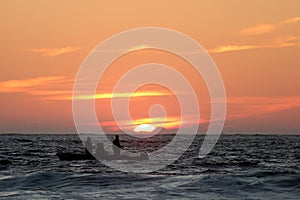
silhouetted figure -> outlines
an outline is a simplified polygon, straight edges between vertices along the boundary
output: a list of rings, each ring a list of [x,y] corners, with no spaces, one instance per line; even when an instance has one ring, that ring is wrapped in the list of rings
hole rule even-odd
[[[116,135],[114,140],[113,141],[113,147],[112,145],[114,153],[115,156],[119,156],[120,154],[120,150],[124,147],[122,146],[121,145],[119,139],[119,135]]]
[[[87,155],[91,155],[90,151],[91,153],[93,149],[93,147],[92,142],[90,137],[87,137],[87,139],[85,143],[85,152]]]
[[[99,159],[105,159],[108,155],[109,154],[105,151],[103,143],[99,143],[101,142],[97,143],[96,152],[96,157]]]

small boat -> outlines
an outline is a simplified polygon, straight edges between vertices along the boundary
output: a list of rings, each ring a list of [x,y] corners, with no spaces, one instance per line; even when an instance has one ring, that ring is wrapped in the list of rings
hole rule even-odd
[[[65,161],[80,160],[96,160],[96,156],[95,158],[92,154],[78,153],[67,153],[59,152],[56,154],[61,161]],[[149,160],[148,154],[147,153],[143,153],[138,156],[134,156],[120,155],[116,156],[114,155],[108,155],[104,157],[101,157],[100,160]]]
[[[92,155],[91,154],[79,153],[65,153],[59,152],[56,154],[61,161],[66,160],[64,161],[80,160],[93,160],[97,159]]]

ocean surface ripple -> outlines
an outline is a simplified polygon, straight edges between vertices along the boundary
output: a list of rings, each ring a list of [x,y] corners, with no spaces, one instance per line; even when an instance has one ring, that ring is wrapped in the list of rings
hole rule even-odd
[[[197,136],[187,152],[182,155],[179,160],[156,172],[140,174],[123,173],[108,167],[96,160],[80,161],[60,161],[56,155],[57,148],[62,147],[72,152],[84,152],[82,143],[77,135],[50,134],[46,135],[12,134],[2,134],[0,142],[0,199],[299,199],[300,195],[300,135],[222,135],[212,152],[202,160],[197,157],[204,135]],[[174,135],[163,135],[146,140],[137,140],[121,135],[121,139],[124,145],[133,152],[146,151],[153,151],[165,145],[172,139]]]

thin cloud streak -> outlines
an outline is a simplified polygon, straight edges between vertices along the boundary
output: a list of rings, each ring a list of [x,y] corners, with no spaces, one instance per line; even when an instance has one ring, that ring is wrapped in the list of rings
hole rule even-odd
[[[267,23],[261,24],[260,24],[250,27],[246,28],[241,30],[239,34],[242,35],[261,35],[265,34],[270,33],[283,26],[287,24],[291,24],[296,23],[300,21],[300,17],[293,17],[295,18],[291,18],[284,20],[271,24],[272,23],[266,24]]]
[[[296,23],[296,22],[300,21],[300,17],[293,17],[295,18],[291,18],[284,21],[284,23],[288,24],[292,23]]]
[[[39,86],[48,84],[51,82],[55,81],[62,80],[63,77],[59,76],[52,76],[48,77],[40,77],[28,79],[16,80],[12,80],[4,81],[0,82],[0,92],[5,93],[23,92],[27,93],[31,93],[33,88]]]
[[[49,100],[54,99],[58,97],[65,96],[70,96],[72,95],[72,91],[71,89],[69,90],[65,88],[68,87],[68,83],[71,87],[72,80],[71,79],[67,79],[61,76],[50,76],[48,77],[38,77],[29,79],[13,80],[4,81],[0,82],[0,94],[3,93],[22,93],[32,95],[41,99],[47,100],[49,97]],[[58,89],[60,83],[61,84],[62,84],[64,89]]]
[[[220,53],[234,51],[248,50],[251,49],[262,48],[261,46],[253,45],[227,45],[225,46],[220,46],[216,48],[210,50],[209,52],[212,53]]]
[[[79,99],[83,100],[88,99],[104,99],[121,98],[139,97],[143,97],[160,96],[169,96],[174,94],[164,92],[154,91],[144,91],[146,92],[142,92],[126,93],[104,93],[92,95],[87,95],[76,97],[75,98],[75,99]]]
[[[273,31],[276,29],[276,25],[270,24],[260,24],[258,25],[257,25],[253,27],[246,28],[240,31],[240,34],[243,35],[260,35],[272,32]]]
[[[253,49],[270,48],[280,48],[285,47],[300,46],[300,37],[296,36],[287,36],[285,37],[277,38],[272,41],[269,42],[269,44],[257,45],[250,45],[252,44],[246,45],[230,45],[220,46],[216,48],[209,50],[210,53],[219,53],[236,51],[249,50]]]
[[[169,96],[173,95],[174,94],[156,91],[134,92],[136,93],[100,93],[93,95],[86,95],[74,97],[72,96],[72,92],[71,90],[69,95],[60,95],[50,96],[43,98],[46,100],[70,100],[74,99],[79,100],[89,100],[93,99],[98,100],[105,100],[115,98],[129,98],[148,97]]]
[[[79,47],[76,47],[66,46],[68,47],[56,48],[38,48],[28,49],[28,51],[40,54],[45,57],[53,57],[77,51],[83,48]]]

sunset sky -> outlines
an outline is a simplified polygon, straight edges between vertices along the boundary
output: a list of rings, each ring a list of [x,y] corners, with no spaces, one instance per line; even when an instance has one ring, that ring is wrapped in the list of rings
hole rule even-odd
[[[144,27],[160,27],[172,29],[183,33],[193,38],[207,50],[218,67],[223,79],[227,95],[227,114],[224,132],[229,133],[300,133],[300,1],[296,0],[283,1],[279,0],[249,1],[230,0],[226,1],[108,1],[26,1],[6,0],[0,2],[0,42],[0,69],[0,133],[75,133],[72,111],[72,93],[74,81],[78,70],[85,58],[94,47],[112,35],[130,29]],[[158,85],[147,85],[138,89],[130,101],[130,111],[134,122],[123,121],[119,123],[132,131],[138,124],[151,124],[171,130],[177,128],[180,124],[187,127],[192,123],[199,123],[204,130],[210,118],[210,104],[206,87],[201,77],[196,76],[190,64],[175,55],[165,52],[141,49],[122,57],[112,64],[99,83],[95,103],[100,125],[109,130],[118,130],[109,106],[111,102],[113,88],[118,79],[128,70],[138,65],[151,62],[163,63],[172,67],[189,79],[197,95],[201,110],[201,118],[181,122],[179,104],[171,91]],[[168,115],[164,118],[149,118],[148,111],[151,105],[159,103],[164,105]],[[121,93],[117,98],[129,97],[127,93]]]

